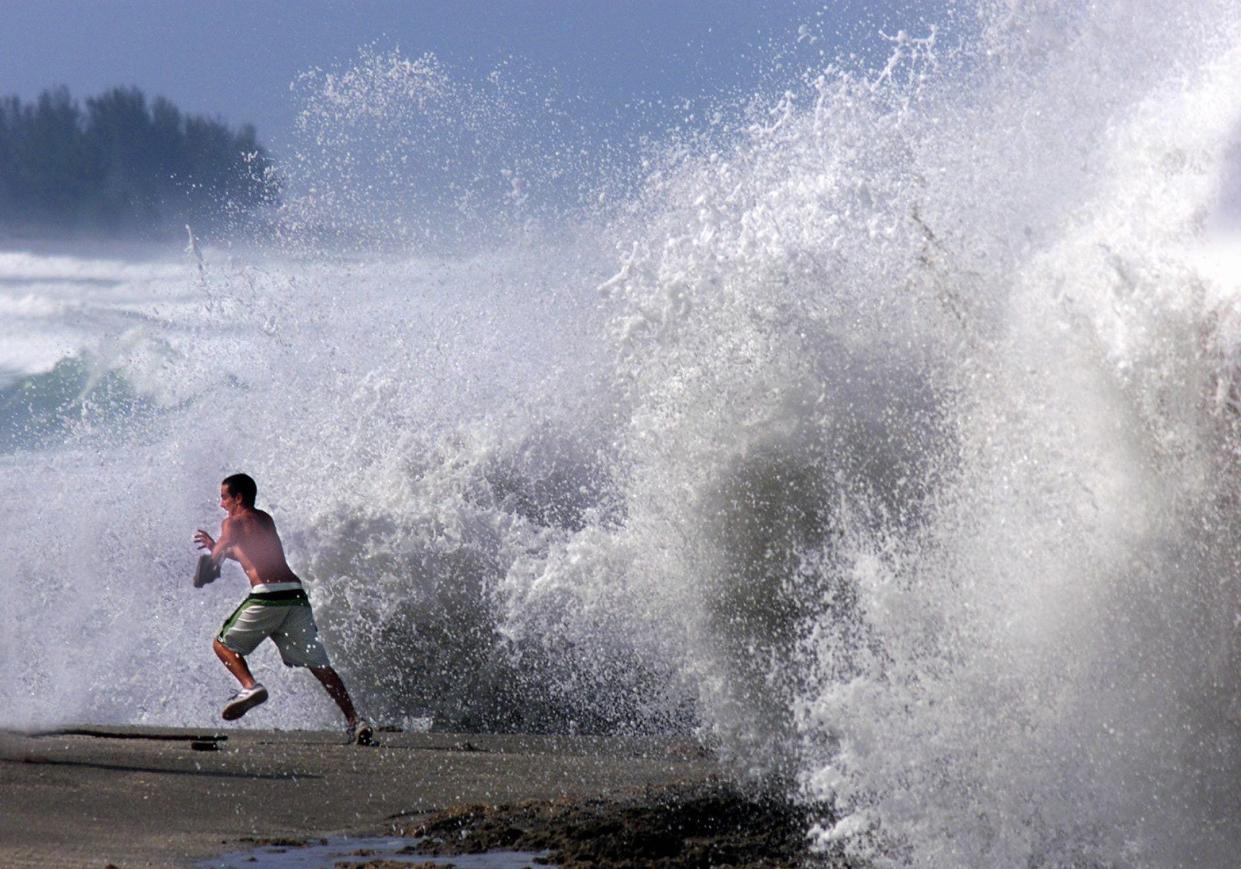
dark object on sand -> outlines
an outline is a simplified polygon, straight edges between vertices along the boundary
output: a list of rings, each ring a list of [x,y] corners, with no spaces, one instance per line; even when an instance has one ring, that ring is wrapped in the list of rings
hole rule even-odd
[[[195,588],[200,588],[210,583],[219,578],[220,574],[219,567],[213,563],[212,558],[210,554],[203,554],[198,557],[193,583]]]
[[[156,729],[121,726],[114,728],[71,728],[37,732],[31,735],[38,737],[55,736],[80,736],[104,739],[155,741],[192,741],[218,743],[229,740],[227,735],[178,732],[174,731],[162,732]]]

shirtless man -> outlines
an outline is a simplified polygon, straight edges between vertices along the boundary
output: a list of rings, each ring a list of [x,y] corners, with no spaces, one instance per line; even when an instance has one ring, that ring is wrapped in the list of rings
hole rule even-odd
[[[286,666],[308,667],[345,715],[350,743],[372,744],[374,734],[369,724],[358,716],[343,682],[331,665],[318,633],[309,601],[299,578],[290,570],[271,515],[255,508],[256,484],[247,474],[233,474],[222,481],[220,488],[220,505],[228,514],[223,522],[218,540],[200,528],[193,538],[201,549],[209,550],[216,569],[226,557],[238,561],[250,581],[250,594],[225,622],[213,643],[215,653],[242,686],[223,708],[223,719],[234,720],[268,699],[268,691],[255,680],[243,656],[254,650],[268,636],[276,645]]]

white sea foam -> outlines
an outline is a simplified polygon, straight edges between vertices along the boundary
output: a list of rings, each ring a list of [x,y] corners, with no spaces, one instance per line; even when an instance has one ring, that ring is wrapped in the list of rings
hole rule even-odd
[[[206,645],[242,584],[236,574],[198,593],[189,588],[191,530],[214,520],[214,482],[238,468],[256,475],[350,685],[380,719],[432,716],[446,726],[697,730],[744,779],[781,783],[802,798],[829,805],[815,840],[884,862],[927,865],[1226,864],[1241,837],[1234,810],[1241,764],[1236,556],[1241,277],[1218,210],[1241,115],[1236,4],[996,4],[888,39],[888,66],[818,70],[732,128],[670,137],[633,197],[556,216],[509,195],[515,163],[489,146],[461,158],[492,192],[487,209],[452,196],[454,242],[486,223],[490,242],[465,255],[393,254],[392,247],[427,235],[393,225],[393,201],[360,218],[368,181],[349,161],[358,133],[421,121],[449,125],[448,140],[497,124],[497,141],[523,140],[519,175],[537,186],[557,176],[553,142],[531,142],[500,94],[450,81],[433,61],[367,52],[354,69],[304,78],[319,186],[289,206],[279,243],[264,253],[123,264],[34,255],[0,258],[0,309],[30,350],[10,353],[43,405],[6,395],[4,552],[0,568],[5,724],[84,720],[205,723],[228,682]],[[276,696],[245,723],[290,726],[332,721],[329,701],[263,651],[256,658]],[[306,255],[341,223],[387,252]],[[392,174],[426,130],[375,147]]]

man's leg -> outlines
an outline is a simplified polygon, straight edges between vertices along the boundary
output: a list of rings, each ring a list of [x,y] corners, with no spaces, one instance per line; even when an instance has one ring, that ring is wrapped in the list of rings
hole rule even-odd
[[[321,683],[347,719],[347,724],[352,727],[358,723],[359,719],[343,681],[331,666],[322,666],[320,667],[309,667],[310,670]],[[245,666],[243,661],[241,666]]]
[[[241,684],[242,690],[233,696],[223,709],[222,716],[225,720],[231,721],[243,716],[252,708],[268,700],[268,691],[254,679],[243,657],[226,646],[217,638],[212,645],[217,655],[227,668]]]
[[[243,657],[222,644],[218,638],[213,641],[213,650],[229,671],[241,684],[242,688],[248,690],[254,688],[257,684],[246,662]]]

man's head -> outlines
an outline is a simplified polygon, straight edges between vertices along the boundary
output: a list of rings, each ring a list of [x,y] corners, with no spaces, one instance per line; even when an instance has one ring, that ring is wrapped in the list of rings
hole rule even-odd
[[[227,476],[221,483],[221,507],[231,512],[230,507],[242,507],[251,509],[254,507],[257,491],[257,485],[251,477],[243,473]]]

